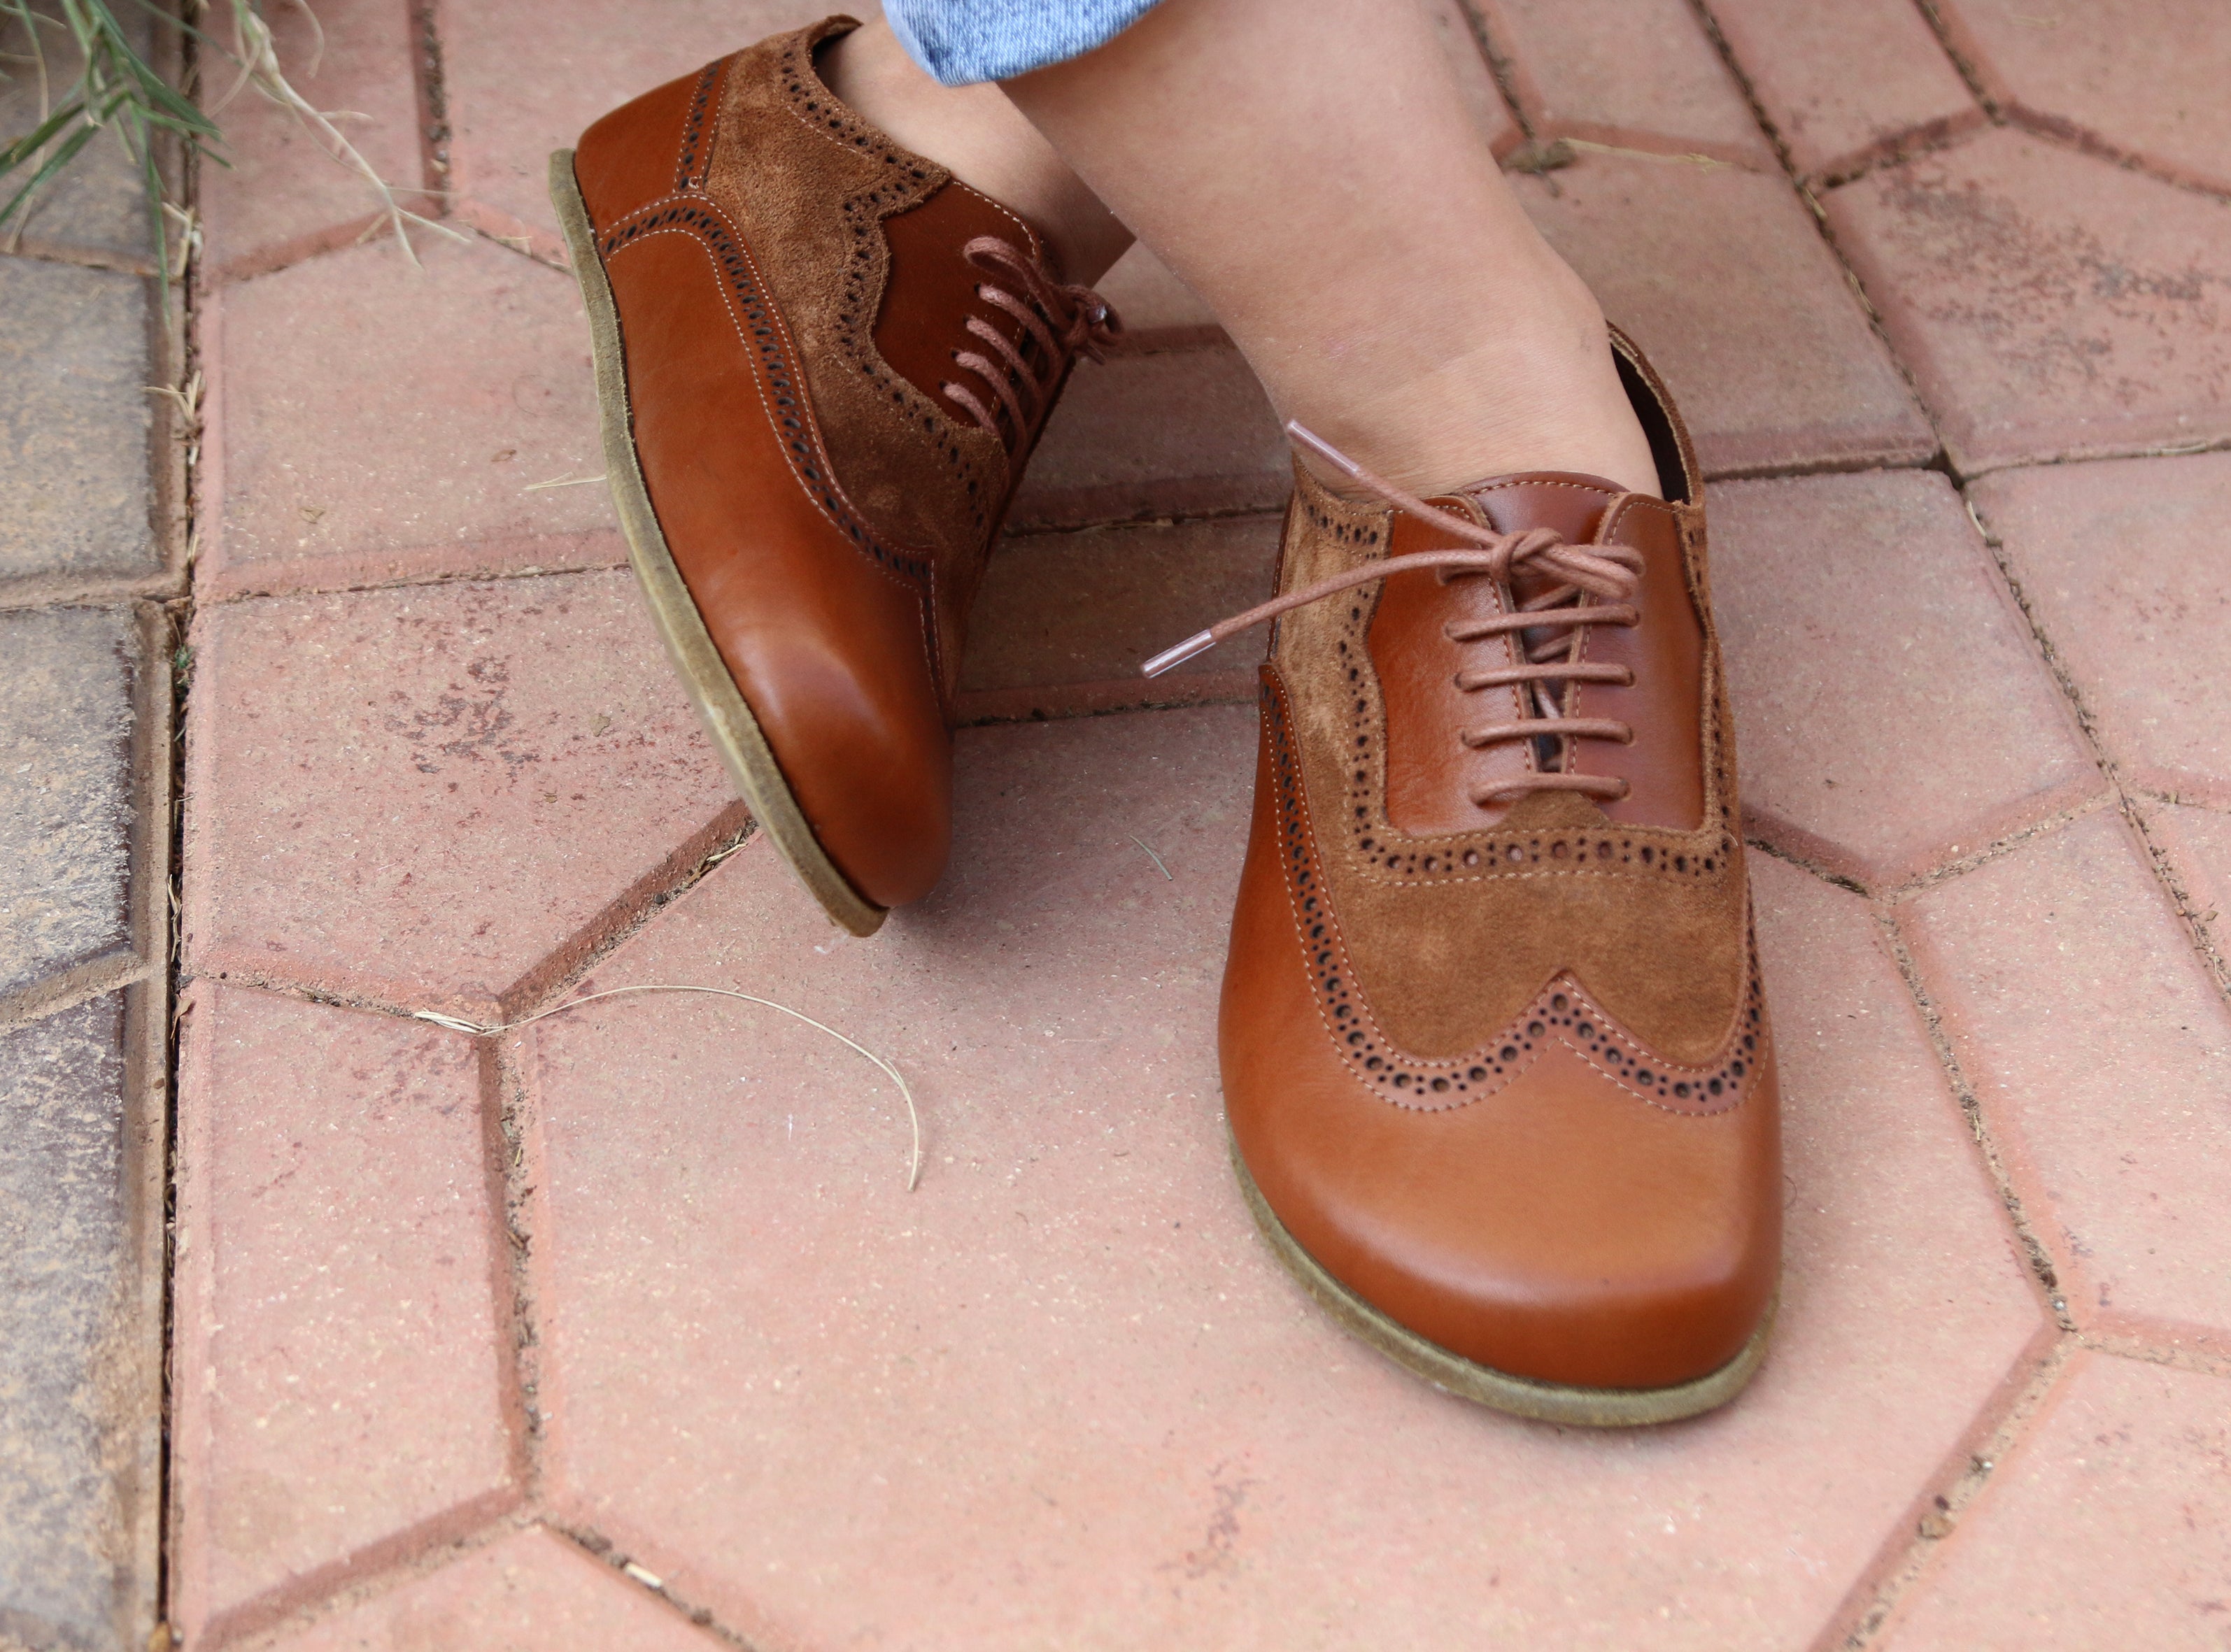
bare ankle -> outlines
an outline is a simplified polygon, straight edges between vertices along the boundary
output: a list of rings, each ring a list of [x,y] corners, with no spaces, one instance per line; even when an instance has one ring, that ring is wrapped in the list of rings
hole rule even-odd
[[[1493,335],[1374,377],[1358,373],[1336,358],[1302,364],[1275,390],[1282,409],[1388,480],[1422,494],[1446,491],[1486,476],[1554,469],[1600,476],[1628,490],[1659,495],[1661,487],[1648,440],[1620,382],[1601,313],[1575,279],[1568,291],[1546,293],[1539,307],[1502,302]]]
[[[911,61],[888,25],[879,20],[840,37],[819,54],[816,67],[834,95],[902,146],[940,164],[965,183],[1021,215],[1049,241],[1068,281],[1091,283],[1130,246],[1131,234],[1093,195],[994,85],[943,87]]]

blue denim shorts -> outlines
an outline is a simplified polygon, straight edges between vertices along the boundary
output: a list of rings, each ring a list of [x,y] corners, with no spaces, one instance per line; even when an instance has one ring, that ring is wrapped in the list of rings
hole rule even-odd
[[[949,87],[1016,76],[1078,55],[1105,43],[1151,10],[1157,0],[885,0],[884,15],[909,53],[930,74]]]

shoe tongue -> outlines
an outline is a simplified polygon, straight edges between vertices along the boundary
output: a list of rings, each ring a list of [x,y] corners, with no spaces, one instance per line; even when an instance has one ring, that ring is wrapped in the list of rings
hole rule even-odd
[[[1544,526],[1554,530],[1570,544],[1592,544],[1606,507],[1626,491],[1603,477],[1576,473],[1533,472],[1492,477],[1451,491],[1477,504],[1495,532],[1509,533]]]

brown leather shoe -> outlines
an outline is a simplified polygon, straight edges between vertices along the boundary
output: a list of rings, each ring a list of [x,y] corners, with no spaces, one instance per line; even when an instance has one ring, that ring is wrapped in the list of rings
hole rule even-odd
[[[741,51],[615,110],[552,158],[551,185],[590,315],[609,474],[634,564],[671,655],[755,817],[837,920],[859,934],[935,884],[949,851],[950,704],[967,611],[1016,481],[1076,357],[1112,337],[1115,319],[1093,293],[1058,282],[1032,227],[929,161],[900,149],[834,99],[814,69],[814,50],[857,25],[837,16]]]
[[[1620,362],[1673,502],[1574,474],[1506,475],[1401,508],[1351,502],[1302,473],[1285,530],[1280,598],[1217,631],[1283,613],[1264,680],[1256,806],[1221,1002],[1221,1065],[1238,1178],[1280,1259],[1349,1327],[1409,1368],[1459,1395],[1536,1418],[1603,1425],[1668,1421],[1723,1404],[1762,1360],[1779,1273],[1781,1184],[1775,1073],[1750,927],[1729,709],[1709,598],[1700,481],[1686,435],[1641,356],[1619,338]]]

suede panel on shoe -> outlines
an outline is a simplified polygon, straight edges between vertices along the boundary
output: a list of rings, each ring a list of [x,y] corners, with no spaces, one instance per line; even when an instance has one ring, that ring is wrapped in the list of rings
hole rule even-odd
[[[843,481],[849,498],[885,538],[931,551],[940,577],[951,578],[958,563],[980,558],[1007,489],[1007,455],[999,436],[965,423],[888,366],[873,344],[893,264],[882,223],[947,190],[948,171],[897,147],[837,100],[812,69],[812,48],[844,31],[849,21],[833,19],[799,34],[776,37],[739,54],[729,75],[705,190],[734,217],[756,254],[799,344],[816,416],[831,451],[846,455]],[[979,195],[984,210],[972,234],[994,229],[1036,251],[1038,240],[1023,221]],[[928,328],[941,338],[960,330],[931,295],[922,307]]]
[[[1658,603],[1656,631],[1610,646],[1667,657],[1674,675],[1664,689],[1645,678],[1659,704],[1633,707],[1637,745],[1589,761],[1640,768],[1634,753],[1667,771],[1649,789],[1659,808],[1695,808],[1702,819],[1689,831],[1617,823],[1589,800],[1549,792],[1478,815],[1489,823],[1470,831],[1446,830],[1466,793],[1445,771],[1459,762],[1467,781],[1497,778],[1522,762],[1507,745],[1495,761],[1451,755],[1456,735],[1441,717],[1391,732],[1373,643],[1388,594],[1363,589],[1282,619],[1271,654],[1290,693],[1307,788],[1330,880],[1391,1035],[1420,1055],[1454,1054],[1513,1016],[1559,968],[1569,969],[1637,1034],[1678,1061],[1703,1060],[1723,1041],[1743,991],[1742,867],[1726,777],[1731,763],[1718,719],[1698,719],[1701,637],[1681,543],[1669,530],[1629,533],[1649,554],[1642,602]],[[1387,555],[1455,541],[1386,511],[1339,498],[1300,468],[1288,528],[1294,585]],[[1439,746],[1440,803],[1429,835],[1406,833],[1389,816],[1388,751]],[[1432,573],[1397,576],[1407,606],[1432,593],[1444,606],[1406,635],[1437,636],[1438,623],[1483,601],[1468,589],[1488,581],[1452,581],[1435,592]],[[1446,675],[1473,656],[1445,642],[1427,655]],[[1664,523],[1672,507],[1624,512],[1628,526]],[[1640,751],[1646,730],[1672,748],[1677,758]],[[1618,490],[1591,483],[1596,519]],[[1470,722],[1497,721],[1498,713],[1473,711]],[[1630,710],[1607,689],[1615,716]]]
[[[1614,345],[1673,500],[1631,495],[1599,479],[1552,473],[1491,479],[1429,503],[1502,535],[1546,528],[1626,572],[1630,597],[1567,598],[1595,610],[1575,649],[1530,656],[1516,630],[1466,638],[1470,629],[1572,590],[1514,552],[1505,572],[1413,571],[1306,603],[1280,617],[1267,666],[1255,811],[1219,1018],[1223,1078],[1236,1146],[1267,1208],[1302,1250],[1374,1313],[1488,1371],[1583,1389],[1672,1389],[1724,1368],[1751,1344],[1772,1300],[1780,1266],[1778,1082],[1750,929],[1730,725],[1706,581],[1704,519],[1692,453],[1654,375],[1621,338]],[[1285,592],[1388,558],[1467,545],[1452,527],[1333,493],[1300,469],[1279,574]],[[1497,676],[1531,660],[1607,666],[1603,681],[1568,679],[1550,711]],[[1516,738],[1488,730],[1536,717],[1598,720],[1569,737]],[[1556,636],[1552,606],[1532,630],[1545,649]]]

